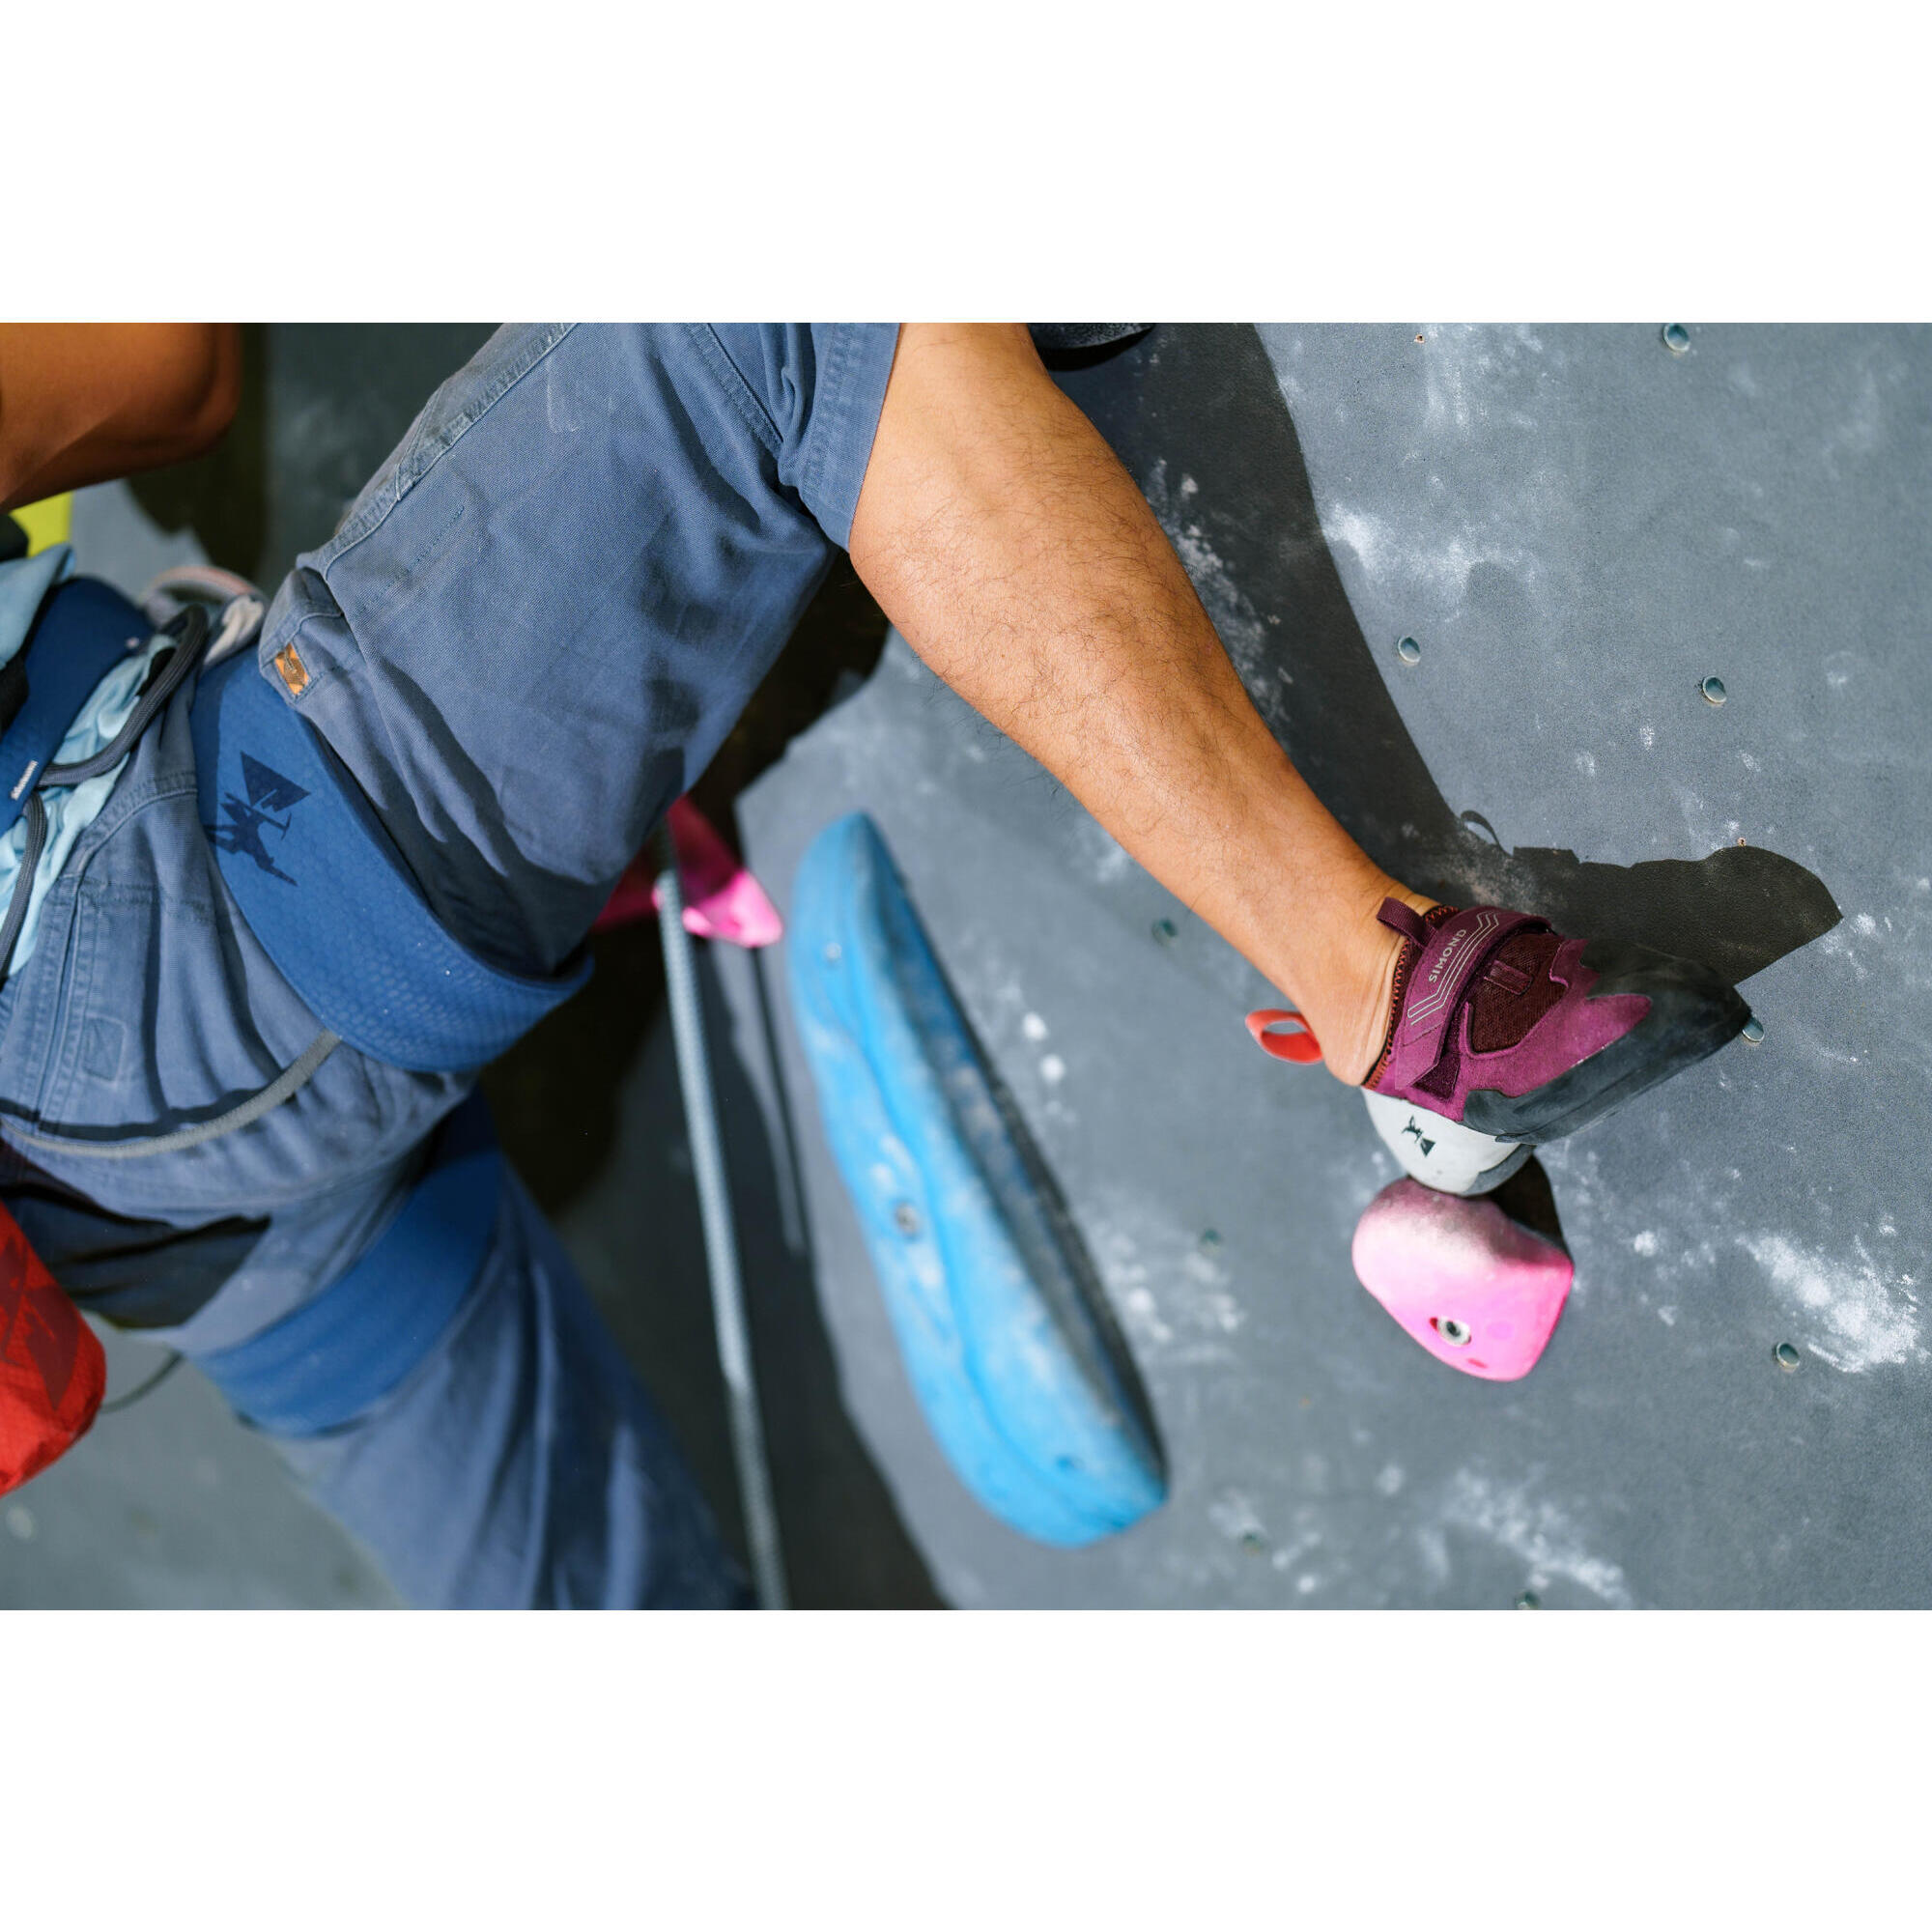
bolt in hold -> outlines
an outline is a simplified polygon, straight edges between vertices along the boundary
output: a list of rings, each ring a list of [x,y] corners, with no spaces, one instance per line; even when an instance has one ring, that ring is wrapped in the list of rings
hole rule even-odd
[[[1704,677],[1698,688],[1702,696],[1707,702],[1715,707],[1720,707],[1725,701],[1727,694],[1722,680],[1715,675]]]
[[[1754,1015],[1744,1024],[1741,1037],[1748,1043],[1754,1045],[1761,1043],[1765,1037],[1765,1029],[1763,1023]]]
[[[1663,327],[1662,333],[1662,339],[1664,345],[1672,354],[1680,355],[1688,352],[1690,341],[1690,332],[1683,324],[1675,323]]]
[[[895,1205],[893,1210],[894,1223],[900,1234],[909,1238],[917,1236],[921,1230],[921,1221],[918,1212],[910,1204],[902,1202]]]
[[[1419,662],[1421,655],[1421,648],[1414,637],[1403,637],[1396,645],[1397,656],[1406,664],[1412,666]]]
[[[1795,1372],[1801,1365],[1801,1357],[1797,1349],[1787,1342],[1780,1342],[1774,1350],[1774,1358],[1779,1368],[1786,1372]]]
[[[1151,929],[1153,938],[1159,943],[1172,944],[1178,937],[1178,927],[1173,920],[1163,916],[1153,923]]]
[[[1515,1600],[1514,1607],[1519,1610],[1536,1610],[1542,1607],[1539,1596],[1533,1591],[1524,1590]]]

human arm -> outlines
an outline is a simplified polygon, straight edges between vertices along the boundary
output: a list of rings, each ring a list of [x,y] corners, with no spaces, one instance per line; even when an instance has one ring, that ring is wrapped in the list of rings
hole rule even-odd
[[[1173,550],[1132,480],[1083,414],[1050,381],[1022,327],[910,325],[903,328],[850,535],[854,567],[913,648],[971,704],[1062,781],[1134,858],[1240,951],[1307,1015],[1334,1073],[1357,1082],[1374,1064],[1385,1032],[1398,942],[1374,915],[1385,894],[1428,907],[1374,865],[1313,795],[1254,708]]]
[[[234,415],[241,390],[240,326],[230,324],[43,325],[0,324],[0,511],[71,489],[189,459],[217,441]]]

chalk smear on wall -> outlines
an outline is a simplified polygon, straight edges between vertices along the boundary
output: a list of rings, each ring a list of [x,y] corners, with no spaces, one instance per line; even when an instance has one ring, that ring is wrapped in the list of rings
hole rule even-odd
[[[1611,1607],[1634,1607],[1634,1601],[1622,1567],[1591,1553],[1568,1515],[1552,1501],[1533,1497],[1529,1483],[1502,1484],[1464,1468],[1452,1477],[1441,1513],[1442,1523],[1481,1534],[1514,1553],[1523,1563],[1528,1586],[1541,1591],[1558,1577],[1573,1581]]]
[[[1764,1271],[1793,1315],[1805,1317],[1814,1327],[1804,1340],[1813,1352],[1833,1367],[1851,1373],[1925,1357],[1925,1350],[1918,1344],[1918,1307],[1915,1277],[1902,1274],[1889,1281],[1875,1264],[1861,1240],[1855,1240],[1856,1262],[1838,1262],[1800,1246],[1783,1234],[1770,1231],[1740,1238],[1740,1243]]]

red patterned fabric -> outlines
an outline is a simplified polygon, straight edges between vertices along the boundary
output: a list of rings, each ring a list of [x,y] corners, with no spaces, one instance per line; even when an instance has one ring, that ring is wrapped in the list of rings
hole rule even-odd
[[[64,1295],[12,1216],[0,1207],[0,1495],[19,1487],[67,1451],[91,1426],[105,1390],[105,1363],[100,1345],[72,1303]]]

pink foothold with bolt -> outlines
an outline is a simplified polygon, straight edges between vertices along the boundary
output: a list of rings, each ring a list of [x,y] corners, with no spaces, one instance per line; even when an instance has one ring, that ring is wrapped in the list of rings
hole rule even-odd
[[[1421,1346],[1451,1367],[1483,1379],[1515,1380],[1526,1375],[1540,1357],[1562,1312],[1574,1276],[1574,1264],[1561,1248],[1510,1219],[1492,1199],[1453,1197],[1403,1178],[1379,1193],[1361,1216],[1352,1244],[1352,1262],[1362,1285]]]

